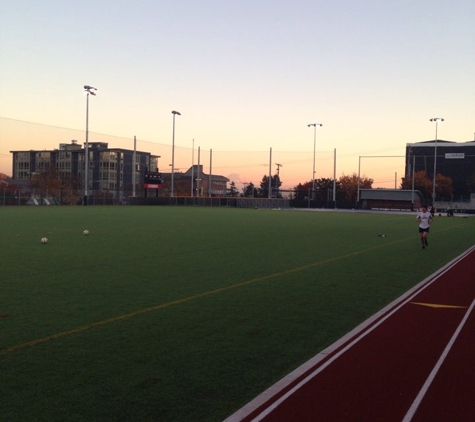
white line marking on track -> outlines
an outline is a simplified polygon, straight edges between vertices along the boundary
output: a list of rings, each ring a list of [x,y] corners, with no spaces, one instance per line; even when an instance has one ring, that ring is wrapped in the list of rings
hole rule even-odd
[[[417,410],[424,397],[442,365],[466,322],[470,314],[475,306],[475,298],[470,307],[467,311],[464,317],[454,333],[435,366],[434,367],[413,403],[409,409],[402,422],[410,422]]]

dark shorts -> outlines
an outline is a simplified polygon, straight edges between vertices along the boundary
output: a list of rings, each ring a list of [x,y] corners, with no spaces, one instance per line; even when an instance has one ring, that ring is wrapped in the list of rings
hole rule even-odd
[[[423,233],[426,232],[428,233],[430,228],[424,228],[426,229],[419,227],[419,233]]]

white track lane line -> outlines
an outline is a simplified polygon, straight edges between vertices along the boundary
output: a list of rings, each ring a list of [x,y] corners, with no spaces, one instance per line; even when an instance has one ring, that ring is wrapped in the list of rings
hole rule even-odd
[[[475,306],[475,298],[470,307],[467,311],[465,315],[451,339],[444,350],[437,363],[434,367],[413,403],[409,409],[402,422],[410,422],[415,414],[419,406],[433,381],[446,358],[472,311]]]

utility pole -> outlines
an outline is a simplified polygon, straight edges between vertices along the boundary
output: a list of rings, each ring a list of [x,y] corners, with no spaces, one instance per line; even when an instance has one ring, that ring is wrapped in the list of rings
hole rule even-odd
[[[277,173],[278,177],[280,173],[280,167],[283,167],[283,165],[278,163],[276,163],[277,169]]]

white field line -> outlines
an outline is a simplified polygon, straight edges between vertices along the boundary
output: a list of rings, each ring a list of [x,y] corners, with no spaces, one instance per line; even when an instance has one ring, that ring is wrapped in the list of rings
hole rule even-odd
[[[434,367],[413,403],[409,409],[402,422],[409,422],[411,421],[419,406],[433,381],[449,352],[456,340],[467,320],[475,305],[475,298],[470,307],[466,313],[463,319],[444,350],[437,363]]]
[[[421,292],[428,287],[465,257],[475,250],[475,245],[459,256],[455,258],[433,274],[422,281],[407,292],[361,324],[337,341],[272,386],[246,405],[224,420],[223,422],[239,422],[255,411],[259,407],[263,406],[279,393],[286,388],[303,374],[315,366],[322,360],[332,353],[351,338],[355,339],[334,355],[322,365],[318,367],[286,393],[267,407],[258,415],[251,422],[259,422],[299,389],[327,367],[343,354],[356,344]],[[381,319],[368,329],[368,327],[379,318]]]

